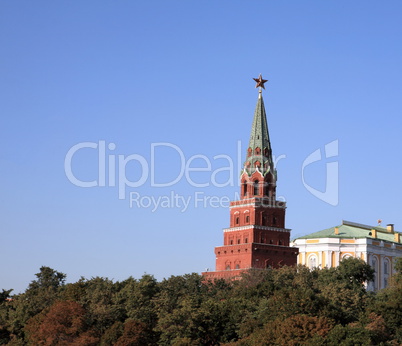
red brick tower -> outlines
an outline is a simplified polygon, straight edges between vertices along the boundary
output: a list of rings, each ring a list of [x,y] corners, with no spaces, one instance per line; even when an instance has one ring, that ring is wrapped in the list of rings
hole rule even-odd
[[[206,279],[235,278],[247,269],[254,268],[278,267],[284,265],[296,265],[298,249],[289,246],[290,238],[290,230],[285,228],[285,216],[286,202],[276,200],[276,188],[277,174],[273,161],[265,110],[261,89],[266,81],[261,76],[256,80],[259,93],[252,126],[246,161],[240,179],[241,185],[240,200],[230,203],[230,227],[223,230],[224,234],[224,245],[215,248],[216,262],[216,271],[202,273]]]

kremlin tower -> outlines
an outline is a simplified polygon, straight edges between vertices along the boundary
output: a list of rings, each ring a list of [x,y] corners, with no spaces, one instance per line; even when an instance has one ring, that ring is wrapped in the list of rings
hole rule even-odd
[[[206,279],[235,278],[239,277],[242,272],[252,268],[262,269],[271,267],[275,268],[285,265],[291,266],[296,265],[298,249],[289,246],[290,238],[290,229],[285,229],[285,218],[286,202],[276,200],[276,192],[277,172],[274,166],[265,109],[262,94],[265,81],[260,74],[259,79],[254,79],[257,83],[256,88],[259,87],[259,93],[243,170],[240,177],[240,200],[230,202],[230,227],[223,230],[224,236],[224,244],[215,248],[216,262],[216,270],[202,273]]]

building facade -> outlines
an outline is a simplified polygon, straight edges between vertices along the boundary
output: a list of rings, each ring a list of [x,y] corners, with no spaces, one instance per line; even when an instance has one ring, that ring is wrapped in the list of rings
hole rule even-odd
[[[286,202],[276,200],[276,191],[277,173],[274,166],[264,103],[261,89],[265,81],[260,77],[256,81],[260,89],[253,120],[249,143],[246,155],[246,160],[240,178],[241,187],[240,200],[230,202],[230,227],[223,230],[223,245],[215,248],[216,264],[216,270],[202,273],[206,279],[231,278],[236,278],[243,272],[251,268],[258,268],[277,267],[283,265],[296,265],[298,252],[296,248],[290,246],[290,230],[285,227],[285,218]]]
[[[369,290],[378,290],[387,287],[389,279],[393,272],[396,258],[402,257],[402,252],[401,233],[395,231],[392,224],[387,225],[387,227],[365,225],[347,221],[342,221],[341,225],[333,227],[298,238],[293,241],[292,245],[298,248],[299,252],[297,262],[310,268],[316,267],[321,268],[338,266],[341,260],[348,257],[353,257],[362,259],[373,267],[375,274],[375,278],[373,282],[366,283]]]

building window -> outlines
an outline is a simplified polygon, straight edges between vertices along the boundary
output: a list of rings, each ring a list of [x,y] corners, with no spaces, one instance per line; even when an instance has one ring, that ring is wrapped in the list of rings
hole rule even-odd
[[[239,224],[239,217],[236,217],[235,219],[235,223],[238,224]]]
[[[230,240],[230,245],[233,245],[233,240]]]
[[[242,186],[243,184],[243,196],[246,196],[247,194],[247,184],[244,180]]]
[[[231,269],[229,264],[228,266],[227,264],[226,269],[226,270],[230,270]]]
[[[255,182],[254,180],[254,195],[258,195],[259,191],[259,183],[257,179]]]
[[[309,261],[309,268],[312,269],[316,268],[317,264],[317,261],[316,256],[312,255],[314,256],[310,256]]]
[[[247,214],[246,219],[246,223],[249,223],[250,219],[250,218]]]
[[[384,284],[383,288],[386,288],[388,285],[388,279],[392,270],[391,264],[388,258],[384,258],[384,275],[383,280],[384,278],[383,284]]]
[[[237,242],[237,244],[240,244],[240,239],[238,239]]]
[[[248,238],[245,238],[245,243],[248,243]]]
[[[378,274],[377,276],[378,270],[378,262],[377,257],[372,257],[372,260],[371,264],[374,270],[374,274],[373,287],[375,291],[378,290]]]
[[[240,265],[238,264],[237,263],[235,268],[237,269],[240,269]]]

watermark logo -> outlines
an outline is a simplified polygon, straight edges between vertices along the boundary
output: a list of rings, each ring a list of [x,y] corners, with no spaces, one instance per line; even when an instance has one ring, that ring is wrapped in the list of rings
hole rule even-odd
[[[306,167],[310,165],[319,161],[324,161],[321,153],[321,149],[317,149],[306,158],[303,162],[301,172],[303,185],[309,192],[319,199],[333,206],[337,206],[339,201],[339,172],[338,161],[326,162],[326,170],[325,191],[320,191],[309,185],[305,180],[305,176],[304,172]],[[339,145],[338,140],[335,140],[325,145],[325,159],[333,158],[338,156],[338,149]]]
[[[128,199],[130,208],[149,208],[153,211],[163,208],[176,208],[184,212],[191,206],[198,207],[228,207],[231,199],[227,196],[209,196],[203,192],[197,191],[192,195],[185,196],[177,193],[173,190],[168,194],[159,196],[141,195],[139,188],[147,184],[153,188],[161,188],[172,187],[184,181],[190,186],[197,189],[212,187],[240,186],[240,175],[243,169],[241,141],[237,142],[237,149],[234,155],[221,154],[210,157],[202,154],[198,154],[187,157],[181,149],[175,144],[163,142],[150,144],[149,158],[137,153],[127,155],[115,154],[116,144],[101,140],[97,142],[81,142],[71,147],[66,154],[64,162],[64,168],[67,179],[76,186],[84,188],[101,187],[111,187],[117,189],[119,199],[124,200]],[[324,192],[318,190],[306,183],[304,173],[306,167],[323,159],[319,148],[304,160],[302,167],[302,182],[306,189],[316,197],[325,202],[334,206],[338,204],[338,162],[331,162],[326,164],[326,188]],[[97,158],[97,167],[91,167],[96,169],[96,176],[86,180],[80,177],[79,165],[74,166],[75,158],[85,151],[88,155],[88,149],[92,159]],[[160,168],[164,165],[157,162],[160,152],[172,154],[179,160],[175,166],[178,170],[176,175],[165,180],[160,178]],[[332,158],[338,155],[338,140],[325,145],[325,158]],[[272,156],[275,169],[281,160],[286,159],[286,155]],[[239,199],[240,195],[236,195],[234,200]],[[284,202],[286,198],[280,197]],[[263,163],[267,158],[262,158]],[[155,173],[159,172],[159,176]]]

